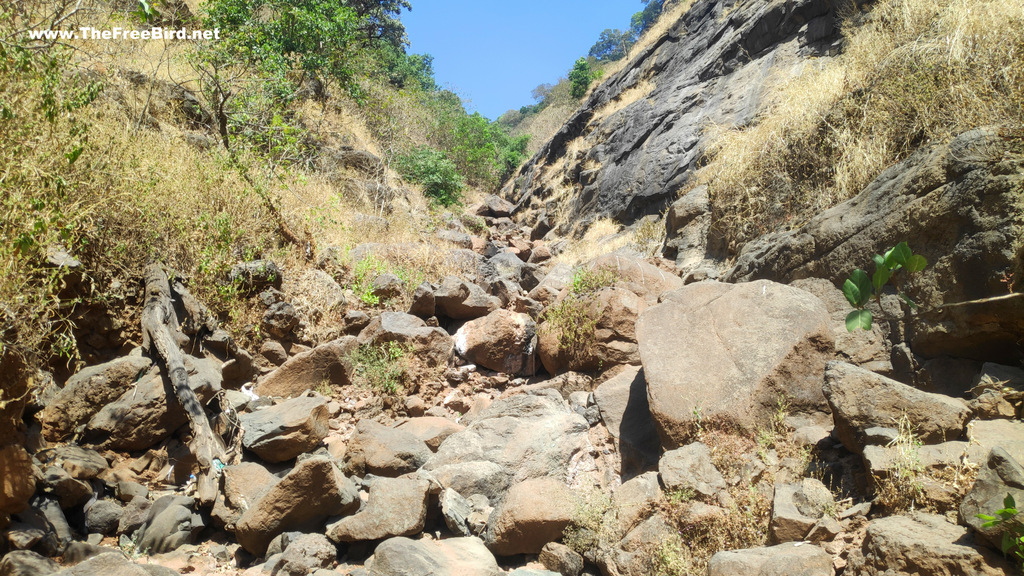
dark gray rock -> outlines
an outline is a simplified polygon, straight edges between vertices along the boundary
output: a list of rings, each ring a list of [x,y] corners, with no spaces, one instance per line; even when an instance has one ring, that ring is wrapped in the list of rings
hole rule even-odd
[[[283,277],[281,270],[274,262],[267,260],[256,260],[235,265],[230,271],[228,277],[230,281],[246,291],[253,292],[269,287],[281,288]]]
[[[14,520],[21,524],[21,529],[36,530],[43,534],[42,538],[33,545],[33,549],[41,554],[51,557],[61,555],[69,544],[73,541],[74,535],[65,515],[57,502],[48,498],[36,496],[30,503],[30,507],[26,510],[13,516]]]
[[[171,552],[184,545],[192,543],[193,539],[205,526],[201,516],[193,510],[194,502],[192,498],[168,495],[162,497],[155,501],[150,509],[146,520],[137,534],[137,550],[153,554]]]
[[[0,576],[48,576],[58,571],[60,567],[57,563],[35,552],[28,550],[15,550],[4,555],[0,562]]]
[[[539,555],[539,560],[546,568],[554,573],[564,576],[579,576],[584,568],[584,560],[582,556],[563,544],[556,542],[551,542],[544,546]]]
[[[301,534],[289,543],[284,551],[276,568],[273,573],[282,576],[306,576],[318,569],[331,567],[337,560],[337,551],[333,543],[325,536],[321,534]]]
[[[487,294],[480,286],[462,280],[454,276],[447,276],[434,292],[435,304],[437,313],[456,320],[469,320],[484,316],[500,306],[500,301],[496,298]]]
[[[424,282],[417,287],[413,293],[412,300],[408,313],[423,318],[428,318],[434,316],[435,310],[435,300],[432,286],[428,283]]]
[[[377,547],[374,554],[374,560],[369,571],[370,576],[394,576],[419,575],[446,576],[498,576],[503,574],[492,554],[479,538],[452,538],[438,541],[424,540],[412,540],[401,536],[387,540]]]
[[[114,534],[117,530],[121,516],[124,510],[120,504],[111,500],[98,500],[90,506],[86,506],[85,511],[85,526],[90,533],[96,533],[106,535]]]
[[[350,358],[358,345],[355,336],[345,336],[338,339],[319,345],[314,348],[291,357],[278,368],[259,381],[255,391],[262,396],[295,397],[307,390],[314,389],[324,381],[333,386],[341,387],[351,384],[354,367]]]
[[[92,488],[88,483],[74,478],[60,466],[49,466],[44,469],[42,478],[39,486],[44,493],[56,499],[59,503],[62,509],[68,509],[85,502],[92,495]]]
[[[291,303],[285,302],[278,302],[269,307],[263,315],[261,322],[262,330],[273,337],[278,338],[288,338],[298,326],[301,320],[297,310]]]
[[[834,496],[819,480],[806,478],[799,483],[792,484],[776,483],[769,531],[772,542],[779,543],[801,541],[825,514],[835,506]]]
[[[400,297],[404,290],[404,283],[397,275],[390,273],[385,273],[377,276],[373,279],[371,288],[372,294],[378,298],[383,302]]]
[[[979,514],[994,516],[996,511],[1004,508],[1004,500],[1008,494],[1013,497],[1019,509],[1024,501],[1024,468],[1019,460],[1000,447],[995,447],[990,453],[979,471],[976,481],[964,498],[959,508],[960,522],[970,527],[978,535],[980,540],[1000,551],[1003,535],[1006,530],[1005,524],[988,528],[983,527],[985,520],[978,518]]]
[[[372,541],[397,536],[412,536],[422,531],[425,525],[430,484],[427,480],[407,478],[375,478],[370,486],[367,505],[357,513],[328,526],[326,534],[332,541],[343,542]]]

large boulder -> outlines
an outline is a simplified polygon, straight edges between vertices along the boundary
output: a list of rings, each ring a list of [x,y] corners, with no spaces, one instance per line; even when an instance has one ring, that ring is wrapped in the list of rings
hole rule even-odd
[[[354,513],[359,507],[358,491],[351,480],[344,476],[328,457],[315,456],[300,461],[283,479],[249,507],[236,524],[236,538],[245,550],[260,557],[266,550],[271,540],[283,532],[302,529],[319,530],[328,517]]]
[[[454,276],[449,276],[443,279],[442,283],[434,292],[436,313],[457,320],[468,320],[482,317],[499,308],[501,303],[497,298],[489,295],[479,286]]]
[[[318,396],[307,396],[287,400],[279,404],[259,410],[253,413],[243,414],[239,417],[243,430],[242,445],[266,461],[274,463],[290,460],[303,453],[311,451],[321,444],[329,430],[328,421],[327,400]]]
[[[970,410],[965,402],[944,395],[928,393],[853,365],[840,362],[830,362],[825,373],[825,380],[822,390],[832,410],[835,426],[834,433],[847,449],[860,454],[866,442],[867,430],[873,428],[896,428],[904,414],[915,427],[915,434],[925,443],[931,444],[957,439],[962,435]]]
[[[663,296],[664,302],[645,311],[638,319],[636,329],[652,414],[665,446],[670,448],[685,444],[695,417],[723,421],[751,431],[764,424],[782,395],[786,397],[794,411],[824,411],[825,402],[821,392],[821,373],[834,348],[828,312],[818,298],[802,290],[766,281],[738,285],[704,282],[693,284]]]
[[[373,561],[369,569],[369,576],[403,576],[420,575],[443,576],[499,576],[504,573],[498,566],[494,557],[479,538],[470,537],[439,540],[413,540],[403,537],[397,537],[386,540],[375,549]]]
[[[355,474],[361,476],[367,473],[380,476],[396,477],[419,469],[431,455],[431,451],[423,441],[410,432],[400,428],[392,428],[371,420],[365,419],[358,422],[355,433],[350,440],[344,457],[346,469]]]
[[[125,388],[121,396],[98,411],[89,421],[86,432],[87,439],[108,449],[130,451],[147,449],[165,439],[188,422],[187,415],[172,392],[173,388],[162,370],[158,373],[149,372],[146,377]],[[222,388],[221,362],[213,358],[197,358],[185,356],[185,366],[188,372],[189,386],[204,405]]]
[[[327,537],[336,542],[372,541],[397,536],[411,536],[422,531],[425,524],[430,483],[424,479],[402,478],[376,478],[370,486],[367,504],[362,510],[335,523],[327,526]]]
[[[556,392],[546,391],[538,394],[521,394],[498,400],[479,414],[465,430],[449,436],[426,462],[424,468],[433,473],[443,487],[451,487],[466,497],[485,492],[493,502],[509,486],[528,479],[551,477],[561,480],[565,478],[570,462],[581,452],[589,451],[588,422],[581,416],[572,412]]]
[[[536,325],[529,315],[510,311],[505,309],[498,309],[483,317],[466,323],[455,333],[455,349],[457,353],[470,362],[491,370],[512,374],[533,375],[536,369],[535,356],[537,344]]]
[[[512,486],[501,502],[492,513],[488,521],[485,540],[489,548],[497,555],[504,556],[519,554],[538,554],[546,544],[560,539],[564,530],[572,520],[575,504],[572,492],[561,481],[551,478],[538,478],[524,481]]]
[[[647,385],[640,366],[627,366],[617,375],[605,381],[594,390],[594,398],[600,412],[601,418],[611,436],[616,440],[621,460],[621,474],[628,476],[657,464],[660,454],[661,448],[655,425],[649,409],[647,393]]]
[[[818,215],[800,228],[763,237],[745,246],[727,280],[741,281],[764,278],[785,282],[808,277],[822,277],[839,286],[853,269],[870,266],[871,257],[905,240],[931,264],[915,275],[910,295],[919,305],[907,333],[912,350],[925,357],[948,355],[982,360],[1009,361],[1019,354],[1018,336],[1024,329],[1024,297],[1008,295],[1002,277],[1022,270],[1022,255],[1017,243],[1024,233],[1019,215],[1019,191],[1024,179],[1020,157],[1006,151],[1014,145],[1012,138],[1000,135],[997,127],[966,131],[949,142],[924,147],[904,161],[885,170],[857,196]]]
[[[344,386],[352,383],[353,367],[350,357],[356,348],[356,337],[347,336],[320,345],[310,350],[293,356],[259,382],[255,390],[262,396],[289,397],[297,396],[307,390],[315,389],[324,382],[334,386]]]
[[[157,500],[149,510],[147,517],[137,533],[137,549],[152,554],[171,552],[184,545],[192,543],[193,539],[205,526],[201,516],[193,510],[194,502],[192,498],[181,496],[166,495]]]
[[[598,257],[584,265],[588,268],[607,271],[614,275],[617,286],[627,289],[643,299],[650,305],[657,304],[660,296],[666,292],[677,290],[683,287],[683,280],[671,272],[665,271],[645,260],[620,254],[606,254]]]
[[[360,332],[358,339],[360,345],[369,345],[376,346],[389,342],[393,342],[409,347],[416,358],[422,360],[428,367],[443,366],[447,364],[453,350],[453,340],[442,328],[427,326],[423,319],[409,314],[388,311],[382,313]]]
[[[868,525],[862,548],[851,553],[844,575],[853,576],[893,576],[935,574],[954,576],[1008,576],[1017,572],[995,552],[974,546],[969,538],[967,529],[950,523],[940,516],[922,513],[914,513],[907,516],[892,516],[874,520]]]
[[[68,440],[79,425],[86,423],[105,406],[118,399],[142,377],[150,377],[150,371],[158,371],[151,359],[138,355],[129,355],[104,364],[85,368],[69,378],[66,384],[48,404],[39,415],[44,437],[53,442]]]
[[[833,576],[834,572],[832,556],[819,547],[811,545],[798,546],[781,544],[777,546],[718,552],[708,562],[707,576],[779,576],[783,575],[800,576]]]
[[[624,288],[612,287],[602,289],[581,299],[564,290],[555,306],[561,304],[563,312],[560,319],[550,317],[539,328],[538,352],[545,369],[551,374],[557,374],[568,370],[591,371],[640,362],[636,332],[637,317],[648,307],[643,298]],[[565,342],[564,331],[566,322],[576,322],[575,330],[581,332],[579,342]],[[583,318],[594,323],[592,328],[582,326]]]

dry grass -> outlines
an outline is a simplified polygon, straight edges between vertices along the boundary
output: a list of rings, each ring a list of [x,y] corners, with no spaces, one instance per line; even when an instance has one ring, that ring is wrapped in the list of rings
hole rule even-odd
[[[653,92],[656,87],[655,83],[648,79],[643,79],[635,85],[625,90],[616,97],[597,110],[594,114],[593,122],[598,122],[609,117],[635,103],[642,99],[646,98]]]
[[[714,143],[708,151],[709,162],[698,174],[693,185],[708,184],[712,194],[715,223],[736,250],[749,239],[778,227],[795,227],[819,211],[855,195],[884,169],[926,143],[947,140],[964,130],[987,124],[1019,129],[1024,117],[1024,5],[1014,0],[887,0],[877,3],[861,25],[847,24],[845,53],[822,64],[810,62],[795,77],[782,81],[755,124],[749,128],[715,127]]]

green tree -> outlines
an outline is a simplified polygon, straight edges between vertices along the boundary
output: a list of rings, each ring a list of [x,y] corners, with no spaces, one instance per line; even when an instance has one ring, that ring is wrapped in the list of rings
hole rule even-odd
[[[593,78],[593,73],[590,64],[586,58],[581,57],[575,63],[569,74],[569,80],[571,84],[570,95],[576,99],[582,98],[585,94]]]
[[[631,28],[632,36],[634,41],[645,31],[651,27],[657,20],[664,8],[664,0],[642,0],[645,5],[644,9],[634,14],[631,19]]]
[[[590,49],[589,56],[601,61],[616,61],[625,57],[633,43],[635,38],[631,31],[624,31],[617,29],[606,29],[601,34],[598,40]]]

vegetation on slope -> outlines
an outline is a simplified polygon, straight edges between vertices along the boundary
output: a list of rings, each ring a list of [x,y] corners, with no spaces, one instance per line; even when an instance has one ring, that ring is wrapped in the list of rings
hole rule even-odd
[[[731,250],[738,250],[747,240],[780,227],[797,227],[811,216],[858,193],[883,170],[928,142],[947,141],[954,135],[979,126],[996,125],[1017,139],[1024,135],[1024,5],[1014,0],[981,0],[974,2],[955,0],[879,0],[866,14],[851,14],[844,27],[845,45],[842,55],[822,62],[809,61],[801,73],[784,81],[771,92],[771,101],[754,125],[745,128],[721,127],[707,161],[692,185],[708,185],[712,198],[715,226]]]

